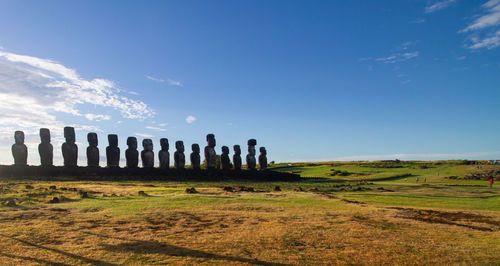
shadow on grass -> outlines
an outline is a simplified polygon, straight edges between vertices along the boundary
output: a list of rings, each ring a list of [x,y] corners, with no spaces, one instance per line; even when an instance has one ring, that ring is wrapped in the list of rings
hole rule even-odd
[[[408,174],[400,174],[402,175],[397,175],[384,178],[380,178],[366,179],[363,180],[367,181],[393,181],[405,178],[413,177],[418,175]]]
[[[36,263],[50,265],[61,266],[65,266],[70,264],[58,263],[46,260],[28,257],[15,255],[8,254],[1,252],[0,251],[0,256],[6,257],[14,259],[19,259]]]
[[[88,232],[83,232],[83,233],[96,236],[118,240],[127,241],[126,243],[114,244],[116,245],[101,244],[104,250],[112,252],[128,252],[148,254],[161,254],[171,256],[202,258],[224,260],[232,262],[241,262],[256,265],[289,265],[287,264],[273,263],[252,259],[229,256],[213,254],[202,251],[191,249],[153,241],[132,240]]]
[[[2,237],[10,239],[21,243],[29,246],[57,253],[80,261],[85,263],[89,263],[93,265],[107,265],[105,266],[117,265],[115,264],[109,263],[102,261],[88,258],[73,254],[68,252],[53,248],[47,247],[40,245],[24,240],[10,236],[2,234],[0,234],[0,237]],[[0,255],[3,255],[8,257],[24,259],[33,261],[38,262],[39,259],[35,259],[27,257],[23,257],[5,254],[4,253],[0,253]],[[52,262],[46,262],[53,266],[55,264]],[[63,265],[65,264],[60,264]]]

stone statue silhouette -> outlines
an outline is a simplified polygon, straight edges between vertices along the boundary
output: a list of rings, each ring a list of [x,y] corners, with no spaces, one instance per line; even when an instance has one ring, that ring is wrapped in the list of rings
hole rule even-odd
[[[254,139],[249,139],[247,143],[248,145],[248,154],[246,157],[247,168],[250,170],[255,170],[256,168],[256,161],[255,154],[256,156],[255,146],[257,145],[257,141]]]
[[[231,166],[230,167],[229,149],[227,146],[222,146],[221,162],[221,166],[222,170],[230,170]]]
[[[89,147],[88,145],[86,152],[87,156],[87,165],[90,167],[99,167],[99,162],[100,158],[99,156],[98,141],[98,137],[96,133],[91,132],[87,134],[87,139],[89,143]]]
[[[38,147],[38,149],[40,157],[41,165],[44,166],[53,166],[53,145],[49,142],[51,142],[50,130],[46,128],[40,128],[40,133],[39,133],[41,141],[41,142]]]
[[[137,142],[137,138],[135,137],[129,137],[128,136],[127,141],[128,148],[125,153],[126,159],[126,164],[127,168],[137,168],[138,166],[138,159],[139,153],[137,149],[138,144]]]
[[[267,168],[267,152],[265,148],[266,147],[260,147],[260,154],[258,160],[259,158],[259,164],[260,170],[266,170]]]
[[[192,168],[196,170],[200,170],[200,148],[198,144],[192,144],[192,152],[190,155],[190,159]]]
[[[184,146],[183,141],[176,141],[175,145],[176,147],[176,151],[174,154],[174,160],[175,168],[178,169],[184,169],[185,165],[185,163]]]
[[[153,168],[154,166],[154,160],[153,143],[151,139],[144,139],[142,142],[143,147],[143,151],[141,151],[141,156],[143,167],[144,168]]]
[[[110,167],[119,167],[120,154],[120,150],[118,146],[118,136],[115,134],[109,134],[108,137],[108,141],[109,145],[106,149],[107,166]]]
[[[77,165],[78,153],[78,148],[76,144],[75,143],[75,131],[73,127],[64,127],[64,136],[66,140],[66,142],[62,144],[62,151],[64,163],[64,166],[69,167],[76,167]]]
[[[207,145],[204,150],[206,163],[206,169],[208,169],[212,170],[216,168],[216,160],[217,162],[216,154],[215,150],[216,142],[214,134],[208,134],[206,137],[207,141]]]
[[[160,168],[165,169],[169,169],[170,163],[170,155],[168,149],[169,151],[169,143],[167,138],[161,138],[160,141],[161,149],[158,153],[159,159]]]
[[[241,156],[241,150],[240,145],[234,145],[233,147],[234,151],[233,160],[234,169],[237,170],[241,170],[242,161]]]
[[[22,131],[15,131],[14,138],[15,136],[15,144],[13,144],[11,149],[13,157],[14,157],[14,165],[19,166],[26,166],[27,164],[27,160],[28,152],[27,147],[24,143],[24,132]]]

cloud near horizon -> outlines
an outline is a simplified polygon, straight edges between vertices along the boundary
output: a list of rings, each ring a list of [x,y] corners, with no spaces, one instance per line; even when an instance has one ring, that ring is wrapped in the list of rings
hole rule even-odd
[[[167,130],[166,129],[158,127],[148,126],[144,127],[147,129],[158,131],[159,131],[163,132]]]
[[[190,124],[194,122],[195,120],[196,122],[196,118],[194,116],[190,115],[185,119],[186,121],[186,123]]]
[[[136,136],[147,138],[153,138],[154,136],[154,135],[143,133],[135,133]]]
[[[88,105],[104,108],[110,111],[116,111],[124,118],[141,120],[155,116],[155,112],[143,102],[123,96],[121,90],[110,80],[99,78],[88,80],[79,76],[75,70],[67,67],[60,63],[47,59],[7,52],[2,50],[0,54],[0,114],[0,153],[4,156],[9,156],[15,130],[23,130],[26,134],[26,142],[38,143],[38,130],[42,127],[50,128],[53,138],[53,143],[55,148],[63,142],[62,133],[63,126],[74,126],[76,130],[84,130],[98,132],[102,131],[95,122],[110,120],[111,116],[107,114],[96,114],[88,113]],[[86,119],[90,124],[75,124],[70,117]],[[35,149],[28,152],[38,154]],[[0,157],[0,161],[6,161],[4,157]],[[29,160],[36,160],[32,155]]]
[[[400,153],[390,154],[368,155],[363,155],[345,156],[333,158],[325,159],[301,160],[293,160],[299,162],[318,162],[325,161],[323,162],[332,161],[366,161],[389,160],[393,160],[397,159],[402,160],[421,160],[425,161],[440,160],[460,160],[464,159],[477,160],[494,160],[500,158],[500,151],[493,151],[489,152],[481,152],[459,153],[431,153],[409,154]]]

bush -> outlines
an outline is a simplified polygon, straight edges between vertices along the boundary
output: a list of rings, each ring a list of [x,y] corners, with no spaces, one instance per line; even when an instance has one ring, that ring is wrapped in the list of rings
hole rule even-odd
[[[351,173],[347,171],[337,170],[333,168],[330,170],[333,172],[329,175],[334,176],[348,176],[352,174],[353,173]]]

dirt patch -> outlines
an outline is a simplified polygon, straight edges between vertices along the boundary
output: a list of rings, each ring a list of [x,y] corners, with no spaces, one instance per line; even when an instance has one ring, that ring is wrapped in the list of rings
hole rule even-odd
[[[159,213],[150,213],[146,216],[144,218],[143,222],[136,223],[138,231],[149,230],[162,234],[172,234],[206,232],[224,229],[237,226],[247,222],[248,217],[231,217],[227,215],[214,215],[200,214],[185,212],[176,212],[167,214]],[[126,228],[120,227],[126,230],[131,230],[134,228]]]
[[[374,219],[370,217],[358,214],[353,216],[352,216],[350,220],[353,221],[372,227],[377,228],[384,230],[390,229],[395,227],[397,225],[394,223],[392,223],[384,219]]]
[[[225,207],[218,208],[218,210],[233,211],[239,211],[246,212],[250,211],[261,212],[265,212],[269,213],[274,212],[281,212],[285,211],[283,209],[271,208],[267,207],[251,206],[223,206]]]
[[[398,218],[410,219],[430,223],[435,223],[453,225],[459,226],[482,231],[497,231],[500,226],[500,221],[493,220],[492,217],[476,214],[464,212],[449,212],[433,210],[392,207],[388,209],[394,209],[399,210],[395,217]]]
[[[54,209],[60,209],[58,208],[43,209],[35,208],[30,209],[15,209],[8,212],[3,213],[0,217],[0,223],[16,221],[22,222],[25,221],[30,221],[42,218],[49,217],[53,216],[54,214],[59,215],[68,215],[63,211],[54,211]]]

